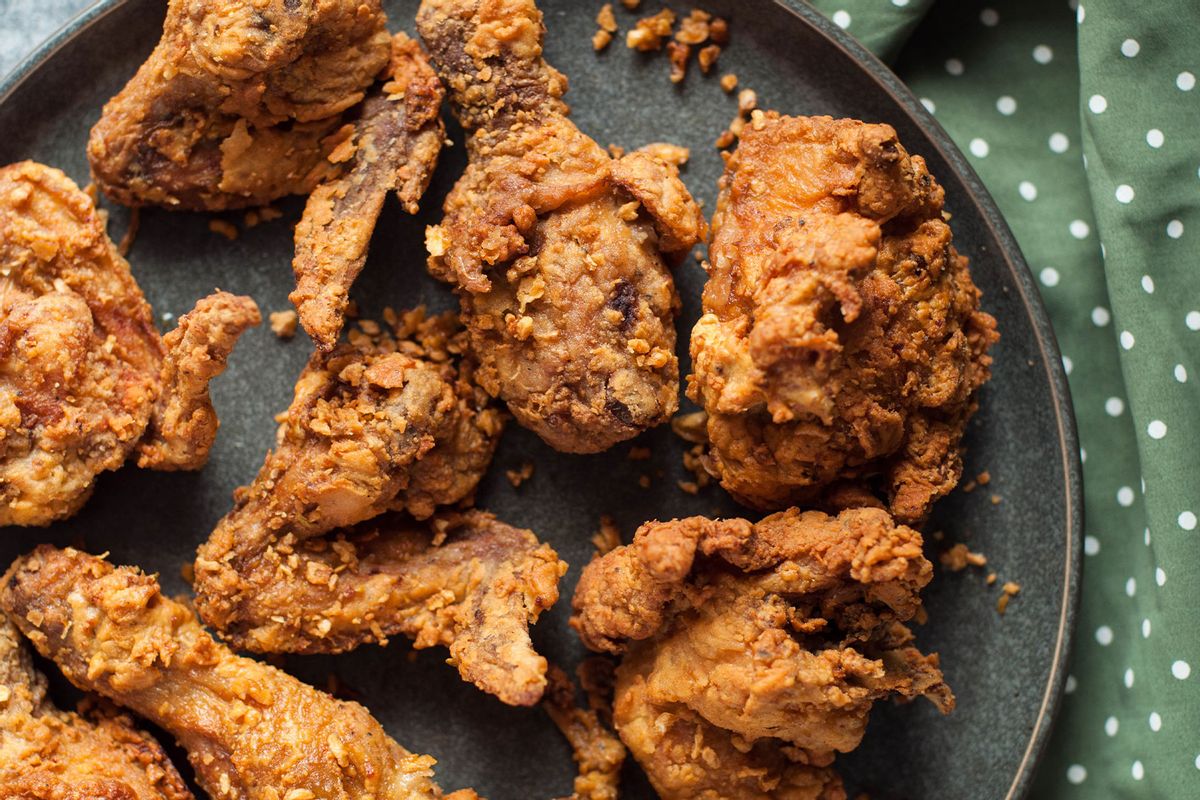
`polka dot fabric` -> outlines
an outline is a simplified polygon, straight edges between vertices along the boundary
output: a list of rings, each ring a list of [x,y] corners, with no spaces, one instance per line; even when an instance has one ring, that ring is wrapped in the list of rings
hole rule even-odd
[[[1116,0],[1046,0],[903,2],[876,0],[814,0],[823,13],[845,12],[846,30],[886,58],[957,143],[992,192],[1022,247],[1054,323],[1076,407],[1085,477],[1085,564],[1077,637],[1060,717],[1031,795],[1038,800],[1130,800],[1149,797],[1177,800],[1200,798],[1200,601],[1200,259],[1200,88],[1195,87],[1200,68],[1200,2],[1166,1],[1131,7]]]

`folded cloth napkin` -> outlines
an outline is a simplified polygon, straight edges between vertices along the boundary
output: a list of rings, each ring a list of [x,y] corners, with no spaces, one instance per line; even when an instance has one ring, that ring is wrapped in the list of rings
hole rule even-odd
[[[1001,207],[1038,281],[1058,337],[1075,404],[1085,470],[1085,564],[1077,637],[1062,710],[1032,793],[1038,799],[1200,798],[1200,528],[1200,127],[1200,46],[1200,4],[1193,0],[1162,0],[1130,6],[1117,0],[992,0],[814,0],[814,5],[891,64],[963,150]]]

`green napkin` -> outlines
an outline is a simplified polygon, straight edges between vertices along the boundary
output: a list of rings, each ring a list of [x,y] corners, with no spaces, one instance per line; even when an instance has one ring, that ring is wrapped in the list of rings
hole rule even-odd
[[[1014,0],[990,4],[976,0],[814,0],[814,5],[892,65],[960,146],[998,202],[1037,277],[1061,346],[1075,404],[1084,459],[1086,558],[1076,644],[1062,710],[1032,795],[1040,800],[1135,798],[1191,799],[1200,797],[1200,592],[1200,528],[1200,195],[1200,45],[1200,1],[1160,0],[1131,7],[1116,0]]]

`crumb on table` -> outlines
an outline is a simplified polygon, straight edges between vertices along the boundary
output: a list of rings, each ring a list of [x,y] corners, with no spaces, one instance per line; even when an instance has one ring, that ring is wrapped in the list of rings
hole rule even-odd
[[[626,36],[626,44],[628,48],[635,49],[641,52],[648,52],[660,50],[665,40],[671,36],[676,17],[672,10],[665,8],[656,14],[638,20],[634,28],[629,31]]]
[[[1010,581],[1003,584],[1002,589],[1002,593],[997,602],[997,610],[1001,615],[1005,614],[1011,599],[1021,591],[1021,585]]]
[[[622,542],[619,528],[613,517],[604,513],[600,518],[599,530],[590,538],[596,550],[597,557],[602,556],[620,546]]]
[[[518,488],[523,483],[533,476],[534,468],[534,464],[530,461],[526,461],[521,464],[519,468],[506,470],[505,474],[510,483],[514,488]]]
[[[943,567],[953,572],[958,572],[970,566],[981,567],[987,565],[987,558],[983,554],[970,551],[966,544],[958,543],[941,553],[939,559]]]
[[[280,339],[290,339],[295,335],[297,330],[298,316],[296,310],[289,309],[269,313],[269,322],[272,332]]]
[[[217,219],[209,220],[208,227],[211,232],[221,235],[231,241],[236,240],[238,236],[238,229],[231,223],[225,220]]]
[[[690,443],[697,444],[707,443],[706,427],[707,423],[707,415],[703,410],[677,415],[671,419],[671,430],[680,438]]]
[[[627,454],[627,458],[632,461],[641,461],[648,460],[651,456],[652,451],[649,447],[641,446],[632,446]]]

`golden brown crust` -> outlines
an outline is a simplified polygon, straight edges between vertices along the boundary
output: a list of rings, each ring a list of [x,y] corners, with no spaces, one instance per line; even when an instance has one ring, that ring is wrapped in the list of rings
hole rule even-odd
[[[601,719],[597,708],[584,709],[576,703],[576,686],[560,667],[550,666],[549,683],[543,708],[571,745],[578,770],[573,793],[562,800],[616,800],[619,796],[620,773],[625,760],[626,749],[619,739]]]
[[[194,470],[203,468],[220,425],[209,394],[209,382],[224,372],[229,357],[239,337],[249,328],[261,323],[260,311],[252,298],[217,292],[198,301],[193,310],[179,319],[178,326],[163,338],[166,353],[160,372],[160,393],[144,439],[139,445],[138,467],[162,470]]]
[[[124,705],[171,733],[188,752],[199,784],[213,797],[231,800],[274,800],[297,788],[340,800],[372,796],[381,800],[442,797],[432,777],[433,758],[411,754],[393,740],[360,704],[337,700],[265,664],[237,656],[207,635],[186,606],[163,597],[155,580],[131,568],[120,568],[75,550],[43,546],[14,563],[0,583],[0,604],[43,655],[55,661],[72,683]]]
[[[302,218],[295,231],[296,252],[293,264],[297,285],[290,298],[297,307],[304,328],[322,350],[330,350],[337,341],[344,319],[350,286],[364,266],[370,240],[388,191],[395,191],[408,212],[413,214],[432,176],[445,136],[439,113],[444,92],[418,43],[400,32],[393,37],[390,64],[362,106],[360,118],[354,123],[353,154],[345,174],[322,184],[310,195]]]
[[[673,319],[679,305],[667,263],[680,257],[705,234],[704,217],[680,180],[676,167],[639,152],[617,162],[566,118],[560,98],[566,82],[541,57],[542,19],[532,0],[425,0],[417,24],[439,73],[450,88],[458,117],[469,131],[469,167],[445,201],[443,222],[427,230],[430,271],[456,287],[480,367],[480,384],[507,403],[514,416],[555,448],[569,452],[598,452],[666,420],[677,407],[678,370]]]
[[[340,142],[341,113],[361,101],[368,86],[388,61],[386,16],[377,0],[270,0],[254,3],[243,0],[170,0],[161,41],[127,86],[108,102],[89,139],[88,154],[95,182],[115,201],[134,206],[153,204],[170,208],[215,210],[261,205],[288,194],[307,192],[338,169],[327,157]]]
[[[42,525],[71,515],[87,500],[96,474],[120,467],[141,437],[154,406],[163,348],[149,308],[126,263],[106,234],[103,220],[88,197],[62,172],[30,161],[0,168],[0,384],[0,524]]]
[[[729,159],[714,220],[704,311],[693,332],[691,346],[694,368],[687,391],[708,413],[711,470],[737,499],[761,510],[815,502],[841,507],[840,493],[859,503],[875,481],[890,511],[903,522],[922,521],[934,501],[951,490],[961,474],[961,440],[965,424],[976,408],[976,391],[990,376],[989,346],[996,338],[994,319],[978,309],[980,295],[942,217],[943,193],[918,156],[908,156],[891,127],[823,117],[791,118],[770,112],[746,127],[738,151]]]
[[[85,701],[80,713],[62,711],[53,706],[46,695],[46,680],[35,668],[15,626],[0,611],[0,719],[0,797],[9,800],[192,800],[192,795],[156,740],[135,726],[129,716],[104,703]]]
[[[693,518],[644,524],[631,542],[593,561],[585,569],[576,591],[572,624],[590,649],[626,654],[617,672],[615,722],[623,739],[664,797],[840,797],[840,783],[825,769],[835,752],[854,750],[862,738],[871,706],[877,699],[926,697],[947,713],[955,700],[942,678],[936,656],[922,656],[904,624],[921,610],[919,593],[933,575],[918,532],[895,523],[882,509],[845,510],[836,517],[791,509],[758,522]],[[719,795],[722,779],[735,782],[728,795]]]

